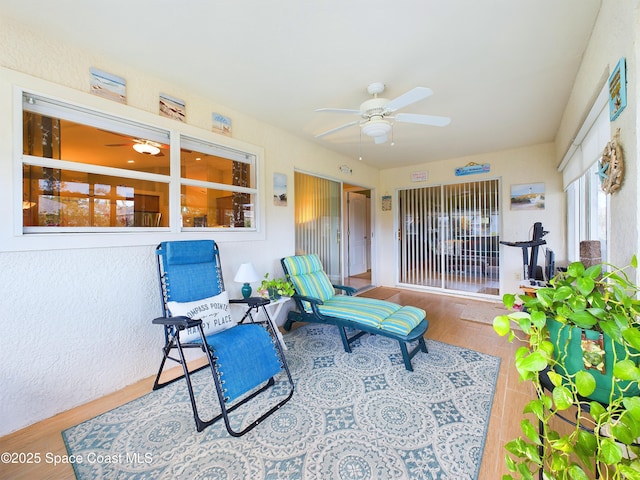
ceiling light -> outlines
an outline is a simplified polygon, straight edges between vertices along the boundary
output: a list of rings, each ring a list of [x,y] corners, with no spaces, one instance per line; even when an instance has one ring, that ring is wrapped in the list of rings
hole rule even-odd
[[[151,155],[156,155],[160,152],[160,148],[147,142],[142,142],[144,143],[136,143],[133,145],[133,149],[135,150],[139,153]]]
[[[376,120],[373,119],[368,122],[362,127],[362,132],[366,135],[372,137],[378,137],[383,136],[387,134],[391,131],[391,124],[386,120],[382,119]]]

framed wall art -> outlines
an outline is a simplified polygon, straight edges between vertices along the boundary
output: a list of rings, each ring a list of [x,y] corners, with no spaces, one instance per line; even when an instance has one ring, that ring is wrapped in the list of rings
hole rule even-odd
[[[511,186],[511,193],[510,197],[512,210],[541,210],[545,208],[545,183],[532,183],[530,184],[520,184]]]
[[[610,121],[614,121],[625,107],[627,103],[626,84],[626,65],[625,58],[622,57],[617,64],[610,76],[608,81],[609,95],[609,99]]]

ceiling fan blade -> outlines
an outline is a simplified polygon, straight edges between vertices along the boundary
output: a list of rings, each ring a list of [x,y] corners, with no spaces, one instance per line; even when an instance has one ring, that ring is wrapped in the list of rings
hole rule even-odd
[[[395,115],[395,120],[399,122],[410,123],[433,126],[437,126],[441,127],[449,125],[452,120],[448,117],[437,116],[429,115],[418,114],[404,113],[399,114]]]
[[[385,106],[385,110],[392,112],[424,99],[432,95],[433,91],[426,87],[415,87],[415,88],[396,98],[392,100]]]
[[[350,109],[328,108],[320,108],[315,110],[315,112],[324,112],[339,113],[356,114],[360,115],[361,114],[360,110]]]
[[[314,137],[319,138],[334,133],[357,124],[361,121],[357,120],[356,120],[332,129],[319,134]]]
[[[374,143],[377,144],[382,144],[386,142],[387,142],[388,138],[386,134],[381,135],[376,137],[374,137]]]

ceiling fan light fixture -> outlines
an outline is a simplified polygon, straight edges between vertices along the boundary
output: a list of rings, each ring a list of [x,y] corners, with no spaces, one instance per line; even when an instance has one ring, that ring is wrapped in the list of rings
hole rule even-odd
[[[133,145],[133,149],[137,151],[138,153],[150,155],[156,155],[160,152],[160,148],[154,145],[145,142],[143,143],[136,143]]]
[[[392,129],[390,122],[383,119],[378,120],[372,120],[368,122],[362,126],[362,132],[366,135],[370,137],[379,137],[387,135]]]

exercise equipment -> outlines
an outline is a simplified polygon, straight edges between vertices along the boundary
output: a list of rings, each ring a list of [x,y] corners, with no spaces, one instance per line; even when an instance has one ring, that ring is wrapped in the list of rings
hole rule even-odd
[[[533,226],[533,232],[531,240],[527,241],[514,242],[500,241],[501,244],[508,246],[521,248],[523,257],[523,280],[543,280],[542,273],[538,275],[537,268],[539,246],[547,244],[543,237],[550,232],[544,230],[541,222],[536,222]]]

